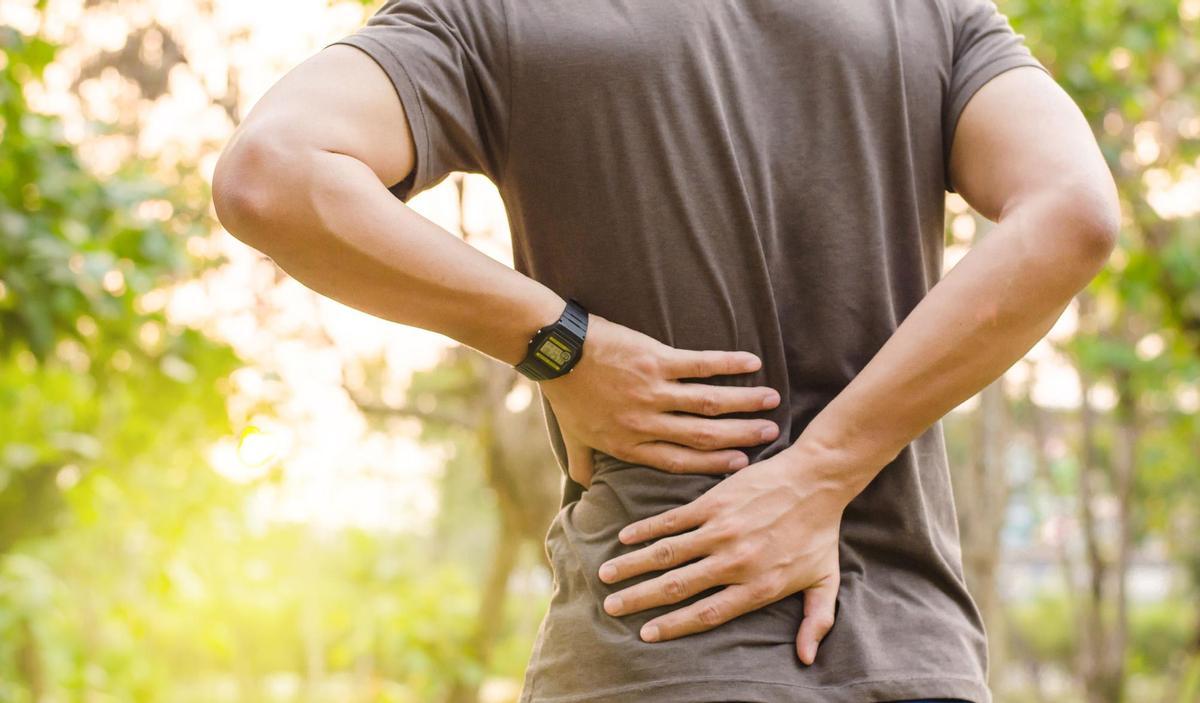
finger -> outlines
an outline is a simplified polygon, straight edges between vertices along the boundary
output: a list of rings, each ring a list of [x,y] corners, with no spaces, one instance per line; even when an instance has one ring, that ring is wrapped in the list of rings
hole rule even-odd
[[[625,544],[636,544],[691,529],[700,525],[707,517],[707,511],[702,497],[691,502],[627,525],[618,532],[618,539]]]
[[[838,591],[838,577],[830,576],[826,580],[811,588],[804,591],[804,614],[797,637],[796,643],[798,656],[805,665],[812,665],[815,659],[819,643],[829,632],[835,621],[836,598]]]
[[[568,473],[572,480],[589,489],[593,469],[591,448],[579,441],[571,434],[563,433],[563,437],[568,460]]]
[[[668,569],[708,553],[709,540],[697,530],[683,534],[660,539],[652,544],[609,560],[601,565],[598,572],[599,578],[606,583],[615,583],[646,572]]]
[[[662,367],[668,378],[696,378],[753,372],[759,370],[762,364],[758,356],[746,351],[698,351],[677,349],[667,346],[662,361]]]
[[[649,441],[636,445],[630,452],[627,460],[672,473],[695,473],[704,474],[727,473],[747,466],[749,462],[747,455],[743,452],[735,449],[706,451],[667,442]]]
[[[648,622],[642,628],[640,634],[644,641],[651,642],[668,640],[712,629],[756,607],[755,599],[751,596],[751,589],[743,584],[733,584],[712,595]]]
[[[640,428],[641,433],[657,440],[708,451],[741,446],[752,446],[775,439],[779,433],[778,424],[768,419],[740,419],[736,418],[714,419],[684,414],[656,413],[649,416]]]
[[[732,412],[755,412],[776,407],[781,400],[779,392],[769,387],[716,386],[696,383],[670,382],[664,384],[663,397],[665,410],[685,412],[708,416],[715,416]]]
[[[604,608],[610,615],[617,616],[638,612],[658,606],[673,604],[721,583],[712,559],[703,560],[674,569],[666,573],[612,594],[604,602]]]

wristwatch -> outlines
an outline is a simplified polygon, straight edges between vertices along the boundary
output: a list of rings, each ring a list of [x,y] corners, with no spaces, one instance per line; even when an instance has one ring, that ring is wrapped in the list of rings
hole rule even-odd
[[[562,314],[558,320],[539,329],[530,340],[525,358],[514,367],[531,380],[538,381],[556,378],[569,372],[581,358],[588,325],[588,311],[577,301],[570,297]]]

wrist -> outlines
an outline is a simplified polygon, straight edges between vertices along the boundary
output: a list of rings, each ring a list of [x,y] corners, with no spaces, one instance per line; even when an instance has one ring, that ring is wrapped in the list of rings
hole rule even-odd
[[[824,433],[814,420],[785,452],[792,457],[791,462],[803,472],[803,480],[834,496],[845,505],[852,501],[897,454],[877,451],[866,445],[833,435]]]
[[[553,323],[559,318],[566,306],[566,300],[550,289],[543,287],[538,295],[521,306],[516,314],[509,317],[509,334],[504,335],[507,342],[503,349],[498,349],[494,357],[510,366],[516,366],[525,358],[530,340],[537,330]]]

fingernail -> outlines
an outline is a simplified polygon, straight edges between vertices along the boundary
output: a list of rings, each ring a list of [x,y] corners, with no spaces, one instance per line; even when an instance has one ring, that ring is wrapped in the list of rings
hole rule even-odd
[[[748,465],[748,458],[746,455],[739,453],[736,457],[732,458],[729,463],[729,468],[732,470],[740,469]]]
[[[616,568],[610,564],[604,564],[600,569],[599,576],[603,581],[608,581],[616,576]]]
[[[657,626],[651,625],[647,625],[641,629],[641,636],[644,641],[649,642],[654,642],[658,640],[659,636],[659,630]]]
[[[604,602],[605,610],[614,615],[619,611],[622,605],[622,598],[614,594],[607,597]]]
[[[775,434],[776,430],[770,427],[765,427],[760,433],[760,437],[763,441],[767,441],[773,438]]]
[[[777,405],[780,399],[779,393],[772,393],[765,396],[762,403],[762,409],[769,409]]]

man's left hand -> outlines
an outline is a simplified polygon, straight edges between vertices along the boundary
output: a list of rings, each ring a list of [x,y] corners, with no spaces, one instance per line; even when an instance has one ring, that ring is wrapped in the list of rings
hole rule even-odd
[[[645,642],[668,640],[711,629],[734,618],[803,590],[805,612],[796,638],[796,654],[805,665],[813,664],[818,644],[833,625],[840,578],[838,551],[841,516],[853,494],[824,459],[798,442],[777,455],[739,470],[692,502],[625,526],[617,536],[624,545],[657,540],[652,544],[602,563],[598,577],[606,583],[615,583],[646,572],[671,569],[662,574],[610,595],[603,606],[610,615],[623,615],[678,602],[715,586],[726,586],[712,595],[647,622],[640,632]]]

